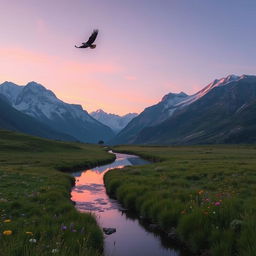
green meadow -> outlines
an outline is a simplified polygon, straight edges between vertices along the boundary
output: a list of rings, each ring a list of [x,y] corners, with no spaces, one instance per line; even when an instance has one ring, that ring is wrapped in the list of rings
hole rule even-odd
[[[105,174],[104,180],[106,185],[108,194],[118,199],[126,207],[135,211],[139,215],[157,224],[165,232],[173,234],[189,248],[192,253],[198,254],[220,256],[232,255],[247,256],[256,256],[256,146],[228,145],[207,145],[205,146],[181,146],[169,147],[119,146],[114,148],[115,152],[134,153],[154,162],[153,164],[141,166],[127,167],[122,170],[112,170]]]
[[[94,216],[88,214],[80,213],[76,210],[70,199],[70,193],[74,180],[66,171],[78,170],[86,167],[90,167],[112,161],[114,156],[109,154],[100,146],[87,144],[58,142],[6,131],[0,131],[0,251],[0,256],[11,256],[60,255],[64,256],[81,255],[93,256],[102,254],[103,244],[103,234],[96,222]]]

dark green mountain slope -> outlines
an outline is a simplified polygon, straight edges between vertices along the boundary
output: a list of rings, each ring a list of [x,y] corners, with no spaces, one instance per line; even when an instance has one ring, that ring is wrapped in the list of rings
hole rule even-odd
[[[133,143],[149,144],[194,144],[217,143],[256,143],[256,77],[248,76],[243,79],[232,82],[225,86],[215,87],[201,98],[189,105],[177,111],[168,119],[159,125],[143,129],[136,137]]]
[[[65,140],[70,141],[74,141],[76,140],[72,136],[60,133],[52,129],[46,125],[29,116],[18,111],[11,106],[7,101],[3,95],[0,95],[0,129],[17,131],[37,136],[52,139]]]

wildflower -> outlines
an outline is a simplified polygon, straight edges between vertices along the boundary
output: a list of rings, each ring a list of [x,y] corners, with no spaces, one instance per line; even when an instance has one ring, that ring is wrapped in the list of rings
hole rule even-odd
[[[29,231],[28,231],[24,233],[28,234],[26,235],[31,235],[32,237],[33,233]]]
[[[12,231],[10,230],[5,230],[4,232],[3,230],[3,235],[8,235],[6,236],[12,235]]]
[[[58,253],[60,251],[57,249],[52,249],[52,253]]]
[[[219,202],[215,202],[215,206],[220,206],[221,203]]]
[[[67,228],[68,227],[62,224],[61,225],[61,230],[66,230]]]
[[[10,223],[12,221],[10,219],[6,219],[5,221],[4,219],[4,223]]]
[[[205,191],[201,190],[197,193],[200,195],[204,193],[203,192]]]
[[[38,241],[36,239],[32,238],[28,240],[30,241],[28,242],[32,243],[36,243]]]

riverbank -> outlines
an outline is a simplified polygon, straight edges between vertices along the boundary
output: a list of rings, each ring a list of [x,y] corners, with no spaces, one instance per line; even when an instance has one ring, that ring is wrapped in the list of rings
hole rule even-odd
[[[122,172],[114,170],[109,171],[104,178],[108,193],[114,196],[126,207],[134,211],[143,218],[149,219],[153,223],[157,224],[164,231],[186,243],[189,248],[196,254],[219,255],[255,255],[256,250],[254,241],[256,236],[255,198],[256,172],[255,146],[218,145],[211,146],[165,147],[145,147],[125,146],[113,148],[115,151],[135,154],[147,159],[161,161],[151,165],[139,167],[126,167]]]
[[[147,164],[149,162],[133,155],[121,154],[117,153],[115,161],[109,164],[101,166],[82,172],[74,173],[76,179],[76,183],[72,190],[72,200],[76,202],[76,207],[80,212],[89,211],[95,215],[100,226],[107,231],[111,231],[104,233],[112,235],[106,235],[104,241],[104,256],[130,256],[134,255],[161,256],[179,256],[183,255],[175,245],[169,243],[162,234],[156,230],[152,230],[152,225],[148,225],[125,209],[115,200],[107,195],[103,181],[103,177],[105,173],[112,169],[121,168],[119,170],[121,173],[124,166]]]
[[[7,131],[0,131],[0,240],[0,256],[9,256],[18,255],[22,256],[33,255],[39,255],[41,256],[55,254],[64,256],[77,255],[83,255],[92,256],[101,255],[103,248],[103,234],[92,215],[78,212],[70,199],[70,191],[75,179],[68,174],[57,170],[68,171],[72,171],[84,168],[89,168],[101,164],[113,161],[115,159],[114,155],[107,153],[101,146],[78,143],[67,143],[48,140]]]

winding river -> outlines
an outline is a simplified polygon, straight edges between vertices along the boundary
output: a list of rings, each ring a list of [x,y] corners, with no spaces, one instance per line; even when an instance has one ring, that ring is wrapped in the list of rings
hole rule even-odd
[[[104,174],[111,169],[120,168],[120,172],[124,166],[148,164],[148,162],[136,156],[132,155],[115,153],[116,159],[113,163],[86,170],[85,171],[73,173],[75,177],[76,181],[72,191],[72,200],[76,202],[76,208],[82,212],[90,212],[96,215],[98,223],[102,228],[107,227],[116,228],[116,232],[110,235],[105,235],[104,246],[104,255],[107,256],[176,256],[181,256],[179,250],[174,248],[165,237],[150,228],[150,225],[146,224],[131,213],[125,211],[117,201],[108,197],[105,190],[103,179]]]

